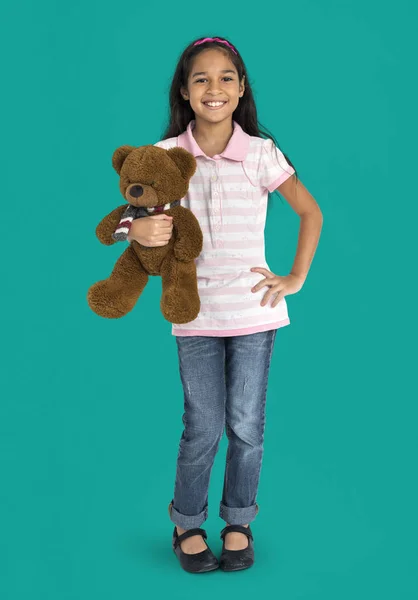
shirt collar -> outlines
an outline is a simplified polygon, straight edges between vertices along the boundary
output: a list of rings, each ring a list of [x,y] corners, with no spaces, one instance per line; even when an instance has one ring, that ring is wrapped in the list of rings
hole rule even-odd
[[[233,120],[233,133],[224,151],[218,156],[237,161],[244,161],[248,153],[250,142],[250,137],[237,122]],[[192,131],[195,125],[195,121],[194,119],[189,122],[186,130],[177,137],[177,145],[188,151],[194,156],[204,156],[208,158],[201,148],[199,146],[193,136]]]

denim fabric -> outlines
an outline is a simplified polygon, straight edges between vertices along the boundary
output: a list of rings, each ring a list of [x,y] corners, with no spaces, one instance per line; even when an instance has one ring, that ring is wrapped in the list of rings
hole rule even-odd
[[[177,525],[185,529],[199,527],[208,517],[208,490],[212,465],[225,429],[228,437],[228,443],[222,499],[220,505],[219,516],[229,524],[246,524],[253,521],[258,511],[256,499],[262,461],[265,423],[265,409],[269,369],[277,329],[231,337],[176,336],[180,375],[184,392],[183,432],[180,441],[177,462],[174,495],[169,507],[170,518]]]

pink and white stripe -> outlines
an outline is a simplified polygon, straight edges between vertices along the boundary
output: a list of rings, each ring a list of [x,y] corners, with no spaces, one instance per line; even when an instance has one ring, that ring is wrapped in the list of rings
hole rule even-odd
[[[181,336],[201,335],[210,336],[224,336],[241,335],[278,328],[290,324],[286,301],[282,299],[275,308],[271,307],[271,301],[263,307],[260,303],[268,288],[264,287],[254,294],[250,289],[265,276],[249,271],[257,266],[269,269],[265,259],[264,234],[268,195],[295,172],[287,162],[284,156],[271,140],[247,135],[235,120],[233,134],[226,148],[221,154],[209,157],[198,146],[192,133],[195,123],[192,119],[184,133],[179,136],[157,142],[155,146],[167,149],[177,146],[185,148],[196,157],[197,169],[189,184],[189,191],[180,203],[192,211],[198,220],[204,236],[203,249],[196,263],[201,308],[198,317],[192,322],[185,324],[173,324],[171,334]]]

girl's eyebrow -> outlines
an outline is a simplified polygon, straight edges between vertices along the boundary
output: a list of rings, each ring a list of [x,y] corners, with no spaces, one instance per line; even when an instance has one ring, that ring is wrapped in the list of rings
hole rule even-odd
[[[204,75],[208,73],[206,72],[196,72],[191,76],[193,77],[201,75]],[[236,72],[232,70],[222,70],[219,72],[224,73],[231,73],[236,74]]]

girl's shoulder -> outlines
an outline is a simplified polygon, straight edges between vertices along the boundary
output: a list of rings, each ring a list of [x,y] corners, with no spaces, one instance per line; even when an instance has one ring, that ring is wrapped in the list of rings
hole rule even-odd
[[[171,137],[157,142],[153,145],[167,150],[172,148],[173,147],[177,146],[177,137]]]
[[[262,163],[264,159],[265,154],[269,152],[270,148],[267,140],[263,138],[254,136],[249,136],[248,150],[244,162],[246,164],[257,166],[258,169]]]
[[[256,152],[260,154],[263,153],[267,153],[271,152],[274,147],[276,147],[274,143],[271,138],[264,138],[256,136],[250,136],[250,141],[249,148],[252,152]]]

